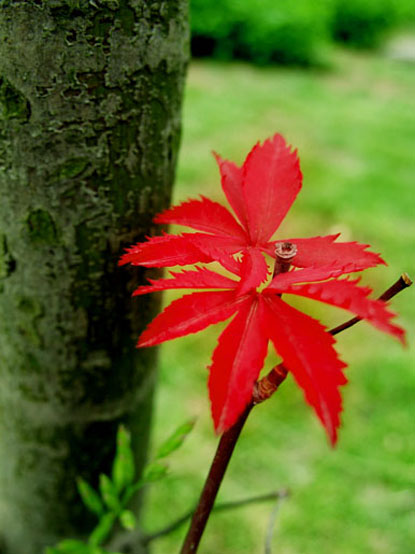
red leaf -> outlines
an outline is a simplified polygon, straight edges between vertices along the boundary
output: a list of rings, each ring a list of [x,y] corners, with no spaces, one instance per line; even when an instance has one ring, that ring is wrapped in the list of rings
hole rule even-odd
[[[119,265],[123,265],[129,263],[133,265],[151,267],[163,267],[179,265],[186,265],[198,262],[210,262],[211,258],[195,246],[194,241],[193,234],[181,235],[165,235],[148,238],[147,242],[139,243],[129,248],[119,261]]]
[[[335,340],[319,322],[293,308],[276,296],[265,297],[266,309],[264,319],[266,323],[269,336],[285,366],[293,375],[299,386],[303,389],[306,400],[315,410],[326,430],[333,447],[337,439],[337,432],[340,422],[339,415],[342,409],[342,403],[339,387],[347,382],[342,370],[346,365],[339,359],[333,346]]]
[[[241,262],[234,258],[234,254],[239,253],[245,246],[241,239],[228,236],[215,236],[199,233],[192,234],[185,234],[187,240],[199,250],[203,255],[205,259],[200,261],[217,261],[227,270],[239,276],[241,269]]]
[[[148,325],[140,337],[137,346],[142,347],[153,346],[172,339],[200,331],[210,325],[227,319],[246,301],[246,297],[236,298],[234,291],[223,291],[221,292],[199,292],[184,296],[174,301]]]
[[[177,206],[173,206],[158,215],[154,218],[154,222],[165,224],[175,224],[184,225],[198,230],[221,235],[226,235],[246,240],[246,233],[233,216],[225,207],[220,204],[202,196],[200,200],[190,200]]]
[[[336,263],[335,265],[323,266],[317,268],[311,267],[304,269],[293,270],[283,273],[278,274],[271,282],[265,291],[270,292],[280,292],[281,287],[284,287],[296,283],[300,283],[318,281],[322,281],[348,273],[354,270],[350,268],[350,264],[339,268]]]
[[[287,213],[301,188],[302,176],[297,155],[279,134],[252,148],[242,168],[215,155],[220,170],[223,190],[241,225],[225,207],[204,197],[169,208],[154,218],[156,222],[186,225],[200,232],[175,236],[166,234],[135,245],[123,255],[119,263],[155,267],[217,262],[239,278],[235,281],[205,268],[171,274],[173,278],[150,280],[150,285],[138,287],[134,296],[162,290],[182,288],[226,290],[193,293],[173,302],[148,326],[139,339],[138,346],[151,346],[181,336],[200,331],[209,325],[236,315],[220,337],[213,356],[209,384],[214,422],[218,431],[225,431],[236,421],[251,397],[253,384],[262,367],[269,337],[273,343],[326,428],[332,444],[336,441],[341,401],[339,387],[346,382],[342,370],[345,366],[339,359],[333,347],[334,340],[319,322],[293,308],[281,300],[281,294],[289,293],[322,301],[348,310],[404,342],[404,330],[390,322],[394,314],[381,302],[368,298],[371,289],[356,286],[357,281],[337,280],[339,276],[385,263],[378,254],[367,251],[368,245],[351,242],[335,243],[339,235],[285,240],[295,244],[298,251],[292,262],[294,270],[279,275],[261,292],[253,292],[268,276],[268,265],[262,251],[274,255],[275,242],[269,240]]]
[[[240,277],[241,275],[240,285],[237,292],[240,295],[246,294],[250,290],[254,289],[266,280],[268,273],[268,266],[264,256],[260,250],[255,248],[249,248],[244,252],[240,272]]]
[[[343,279],[344,280],[334,280],[322,283],[315,283],[307,285],[294,285],[278,286],[278,291],[298,295],[316,300],[345,309],[366,320],[379,329],[396,337],[403,343],[405,343],[404,330],[390,321],[396,314],[388,310],[385,302],[378,300],[367,298],[373,292],[370,288],[357,286],[358,279],[351,281]]]
[[[257,298],[253,298],[250,302],[245,303],[238,311],[234,318],[221,335],[213,355],[209,378],[209,392],[211,401],[212,415],[216,432],[221,433],[230,428],[237,420],[252,397],[253,386],[262,368],[267,351],[268,339],[261,326],[263,308]]]
[[[222,258],[226,259],[230,256],[243,250],[246,243],[239,238],[235,238],[228,236],[215,236],[199,233],[195,233],[193,234],[184,234],[192,244],[210,258],[210,261],[217,261],[221,262]]]
[[[276,134],[273,138],[267,140],[262,144],[256,144],[247,157],[243,167],[243,188],[250,236],[254,244],[268,240],[279,226],[295,199],[301,188],[302,176],[296,151],[292,152],[281,135]]]
[[[165,267],[179,265],[190,265],[198,262],[207,263],[214,261],[218,261],[228,270],[238,275],[240,274],[240,262],[232,258],[234,254],[241,251],[244,247],[241,239],[228,236],[214,236],[202,233],[184,233],[180,235],[165,235],[148,238],[147,242],[138,243],[128,249],[119,261],[119,266],[129,263],[133,265],[151,267]]]
[[[235,163],[223,159],[217,154],[214,151],[213,153],[218,164],[221,176],[221,180],[222,188],[230,205],[246,230],[247,228],[247,222],[246,213],[242,189],[242,168],[239,168]]]
[[[153,280],[149,279],[151,285],[138,287],[134,292],[133,296],[141,295],[153,292],[171,289],[191,288],[202,289],[206,288],[223,289],[233,289],[237,287],[238,283],[222,275],[205,268],[196,267],[196,271],[170,272],[173,278]]]
[[[237,256],[237,259],[230,255],[227,256],[220,256],[220,264],[226,269],[230,272],[240,277],[241,271],[241,265],[242,263]]]
[[[381,264],[386,265],[379,254],[366,251],[369,245],[355,242],[333,242],[340,236],[338,235],[323,236],[301,239],[285,239],[284,242],[293,242],[297,247],[298,251],[291,264],[297,267],[314,267],[332,265],[336,264],[340,267],[348,266],[348,272],[359,271]],[[273,252],[271,255],[276,256]]]

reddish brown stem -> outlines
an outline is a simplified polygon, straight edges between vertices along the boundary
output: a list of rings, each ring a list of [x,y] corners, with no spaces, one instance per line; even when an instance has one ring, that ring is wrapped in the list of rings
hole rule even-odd
[[[265,376],[261,379],[255,383],[253,393],[253,401],[255,405],[261,403],[267,399],[275,393],[278,388],[285,379],[287,377],[288,371],[282,363],[276,366]]]
[[[286,378],[287,371],[283,364],[278,364],[266,376],[255,384],[252,400],[234,426],[222,435],[213,461],[196,509],[193,516],[189,530],[181,550],[181,554],[196,553],[207,522],[211,512],[219,489],[237,441],[250,412],[255,405],[269,398]],[[380,296],[378,300],[387,301],[413,283],[408,275],[404,273],[397,281]],[[350,327],[360,321],[360,318],[353,318],[340,325],[328,331],[333,335]]]
[[[397,281],[381,295],[378,299],[386,302],[397,294],[404,289],[412,285],[412,281],[407,273],[403,273]],[[329,331],[330,334],[335,335],[352,326],[359,322],[363,318],[355,317],[334,328]]]
[[[231,428],[222,435],[213,461],[196,509],[193,515],[189,531],[181,550],[181,554],[188,554],[196,552],[219,489],[237,441],[247,418],[254,404],[250,403],[238,420]]]
[[[275,244],[275,262],[273,276],[274,277],[280,273],[285,273],[290,269],[291,263],[297,253],[297,247],[295,244],[288,242],[284,242]]]

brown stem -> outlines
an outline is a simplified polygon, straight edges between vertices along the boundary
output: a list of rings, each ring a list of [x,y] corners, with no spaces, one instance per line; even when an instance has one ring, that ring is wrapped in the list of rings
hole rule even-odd
[[[284,242],[275,244],[275,262],[273,276],[274,277],[280,273],[285,273],[290,269],[291,263],[297,253],[297,247],[295,244],[288,242]]]
[[[222,435],[213,461],[196,509],[193,515],[190,527],[184,543],[181,550],[181,554],[188,554],[196,552],[220,486],[227,468],[230,459],[245,422],[254,404],[250,403],[235,424],[227,431]]]
[[[281,363],[276,366],[265,376],[261,379],[255,383],[253,391],[253,401],[255,405],[261,403],[273,395],[285,379],[287,377],[288,371],[282,363]]]
[[[221,438],[213,461],[196,509],[193,516],[189,530],[181,550],[180,554],[188,554],[197,552],[198,547],[220,486],[237,441],[250,412],[254,406],[270,397],[285,379],[287,371],[283,364],[278,364],[266,376],[255,384],[252,399],[234,426],[224,433]],[[380,296],[378,300],[387,301],[413,283],[405,272],[397,281]],[[350,327],[360,321],[360,318],[353,318],[342,324],[328,331],[332,336]]]
[[[386,302],[392,298],[401,291],[408,287],[412,285],[412,281],[407,273],[403,273],[398,280],[381,295],[378,299]],[[330,334],[335,335],[352,326],[359,322],[363,318],[355,317],[334,328],[329,331]]]

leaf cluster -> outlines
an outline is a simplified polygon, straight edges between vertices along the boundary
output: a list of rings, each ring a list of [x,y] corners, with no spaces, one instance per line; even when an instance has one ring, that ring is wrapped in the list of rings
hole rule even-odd
[[[168,468],[163,459],[178,449],[193,428],[195,422],[191,420],[181,425],[158,448],[153,458],[145,467],[140,477],[136,479],[136,470],[133,451],[131,445],[131,433],[122,425],[118,428],[116,442],[116,452],[112,467],[111,477],[102,473],[99,478],[99,486],[98,490],[81,477],[77,478],[77,486],[81,499],[88,510],[97,516],[98,522],[90,534],[86,542],[75,539],[65,539],[55,546],[46,549],[45,554],[121,554],[116,552],[110,552],[102,547],[110,536],[117,521],[127,532],[135,529],[137,525],[136,515],[127,507],[135,494],[147,485],[163,479],[168,474]]]

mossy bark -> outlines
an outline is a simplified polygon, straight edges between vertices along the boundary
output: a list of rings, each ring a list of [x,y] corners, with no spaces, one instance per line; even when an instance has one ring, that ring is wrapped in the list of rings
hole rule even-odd
[[[108,471],[114,450],[116,426],[123,420],[132,431],[139,465],[146,456],[155,370],[155,350],[135,350],[135,339],[157,309],[154,299],[140,297],[131,302],[130,294],[137,283],[145,278],[145,270],[129,272],[116,266],[123,247],[153,232],[151,217],[169,203],[179,140],[181,99],[187,56],[187,0],[4,0],[0,2],[0,532],[3,554],[38,554],[61,538],[83,536],[94,523],[82,507],[74,483],[78,474],[94,483],[100,471]]]

